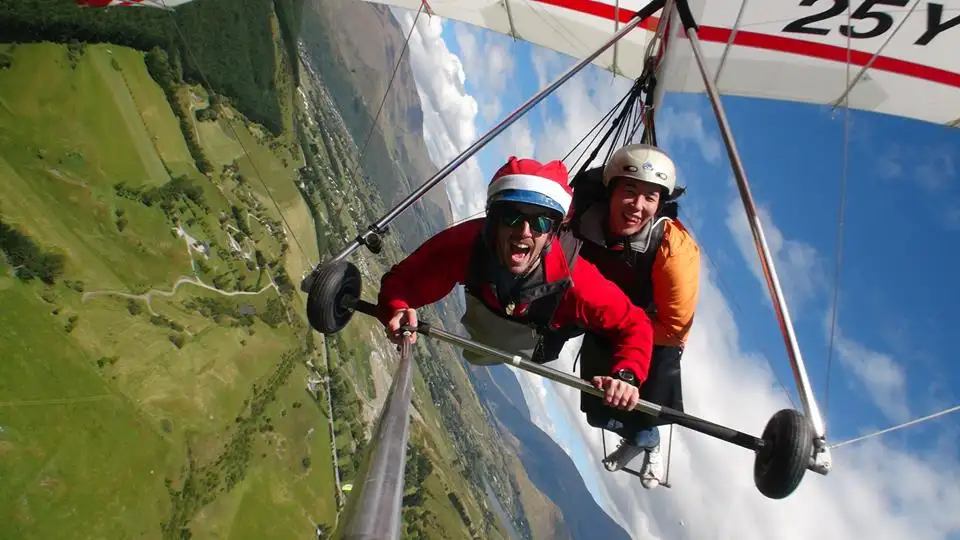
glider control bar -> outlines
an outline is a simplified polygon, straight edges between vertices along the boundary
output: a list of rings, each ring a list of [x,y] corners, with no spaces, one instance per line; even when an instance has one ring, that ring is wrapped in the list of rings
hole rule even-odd
[[[504,363],[549,379],[580,391],[602,398],[605,393],[580,378],[544,365],[536,363],[521,355],[512,354],[437,328],[425,321],[420,320],[417,327],[401,327],[403,332],[416,332],[434,338],[488,357],[500,359]],[[767,443],[762,439],[677,410],[641,399],[634,408],[635,411],[654,416],[753,451],[762,451]],[[377,306],[364,300],[356,300],[345,298],[344,304],[354,310],[376,318]]]

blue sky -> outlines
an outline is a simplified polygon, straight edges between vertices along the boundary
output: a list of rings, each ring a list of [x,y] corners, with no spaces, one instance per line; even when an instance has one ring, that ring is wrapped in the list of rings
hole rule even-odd
[[[960,244],[960,187],[957,183],[960,132],[907,120],[851,110],[841,292],[828,415],[832,443],[957,404],[960,373],[951,350],[953,310],[960,296],[953,279],[958,256],[949,248]],[[960,503],[959,414],[834,451],[834,470],[827,478],[810,473],[787,504],[770,505],[753,489],[749,453],[686,430],[678,430],[673,468],[674,489],[645,492],[629,477],[605,473],[599,466],[599,433],[582,422],[575,393],[522,372],[519,378],[535,421],[571,455],[598,501],[633,534],[650,537],[679,535],[672,524],[685,519],[689,532],[747,539],[741,523],[749,520],[756,538],[786,538],[806,534],[840,538],[874,534],[890,538],[957,538],[960,518],[949,517]],[[776,409],[790,406],[769,370],[795,395],[790,366],[715,120],[704,95],[667,95],[657,119],[660,142],[678,164],[682,183],[689,186],[681,215],[701,244],[704,255],[698,316],[684,360],[684,393],[688,411],[757,435]],[[844,111],[831,112],[819,106],[738,98],[724,101],[787,299],[819,405],[824,408],[829,319],[833,288],[839,190],[844,156]],[[436,164],[443,165],[572,63],[572,59],[460,23],[421,20],[411,43],[411,59],[425,113],[424,134]],[[459,219],[480,209],[487,179],[509,154],[532,155],[540,160],[559,159],[628,88],[630,82],[590,66],[501,135],[445,184]],[[719,497],[731,502],[724,511],[702,503]],[[414,14],[394,10],[406,31]]]
[[[906,374],[909,407],[915,417],[959,401],[951,390],[960,380],[960,367],[951,359],[949,337],[960,290],[952,284],[960,256],[947,246],[960,245],[960,189],[951,155],[960,156],[960,135],[956,130],[892,116],[850,110],[847,183],[838,321],[847,337],[898,358]],[[823,322],[832,304],[840,190],[843,169],[845,112],[815,105],[742,98],[725,98],[724,105],[757,203],[773,211],[777,228],[788,238],[808,244],[818,252],[823,271],[809,296],[787,298],[817,397],[823,407],[829,341]],[[696,235],[719,268],[726,294],[739,305],[737,320],[744,332],[744,347],[771,356],[782,382],[793,392],[792,374],[767,289],[750,273],[729,229],[723,225],[736,192],[725,151],[718,162],[709,163],[692,144],[679,144],[674,155],[687,175],[683,182],[690,187],[684,207],[686,216],[695,209]],[[483,78],[466,79],[465,90],[479,100],[499,98],[499,113],[476,123],[481,134],[540,89],[535,70],[519,68],[534,63],[533,52],[542,48],[455,22],[444,24],[443,38],[452,53],[463,56],[458,34],[471,33],[478,41],[505,46],[515,61],[506,91],[490,91]],[[850,371],[840,364],[835,350],[831,372],[830,426],[834,439],[857,436],[865,426],[890,423],[850,380]],[[697,112],[717,142],[721,140],[709,103],[703,95],[668,94],[664,105]],[[557,114],[557,99],[549,97],[527,114],[534,136],[544,128],[542,119]],[[499,145],[482,153],[478,163],[489,177],[505,156]],[[612,78],[608,73],[592,66],[578,77]],[[789,291],[788,275],[780,268],[782,285]],[[541,161],[564,156],[536,155]],[[931,175],[930,181],[915,177],[919,174]],[[835,413],[855,409],[856,415]],[[907,433],[917,439],[919,428]]]

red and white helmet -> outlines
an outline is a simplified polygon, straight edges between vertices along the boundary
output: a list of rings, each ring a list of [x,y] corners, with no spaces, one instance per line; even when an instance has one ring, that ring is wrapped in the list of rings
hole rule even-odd
[[[573,193],[568,183],[568,171],[562,161],[556,160],[543,164],[533,159],[518,158],[511,156],[505,165],[497,171],[488,187],[487,202],[486,207],[488,212],[492,204],[499,202],[513,202],[534,205],[550,209],[560,214],[562,219],[566,216],[572,201]]]

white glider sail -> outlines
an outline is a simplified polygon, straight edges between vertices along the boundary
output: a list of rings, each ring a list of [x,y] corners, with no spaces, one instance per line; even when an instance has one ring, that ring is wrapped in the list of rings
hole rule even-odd
[[[709,68],[715,72],[720,94],[831,105],[845,105],[854,108],[956,127],[960,122],[960,5],[946,1],[898,0],[689,0]],[[427,13],[475,25],[581,59],[607,41],[648,0],[364,0],[414,10],[422,7]],[[631,78],[639,77],[645,50],[659,21],[653,16],[593,63],[612,72]],[[671,47],[668,67],[661,72],[660,89],[670,92],[703,92],[703,84],[689,46]],[[686,41],[679,23],[668,38]]]

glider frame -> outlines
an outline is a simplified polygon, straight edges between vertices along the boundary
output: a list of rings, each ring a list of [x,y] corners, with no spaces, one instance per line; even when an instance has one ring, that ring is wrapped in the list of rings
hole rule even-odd
[[[798,485],[806,469],[825,475],[831,470],[830,452],[825,440],[825,429],[813,395],[779,281],[748,185],[745,172],[713,80],[705,64],[697,33],[697,26],[686,0],[651,0],[603,45],[568,69],[556,80],[525,102],[357,237],[332,260],[317,265],[300,284],[301,290],[308,293],[307,314],[312,327],[325,334],[335,333],[347,324],[356,310],[374,315],[377,307],[360,299],[360,272],[347,258],[363,244],[375,255],[382,250],[382,235],[388,233],[387,225],[519,118],[658,10],[664,9],[667,21],[677,14],[690,42],[726,147],[777,314],[806,415],[787,409],[777,412],[768,423],[761,439],[642,399],[634,409],[755,451],[754,477],[758,489],[769,498],[787,497]],[[394,378],[387,404],[378,419],[373,448],[365,461],[361,493],[349,497],[354,513],[346,532],[348,537],[362,535],[362,528],[383,518],[383,511],[397,519],[402,495],[402,477],[412,383],[408,348],[401,347],[401,366]],[[590,394],[602,396],[603,392],[579,378],[455,335],[421,322],[417,329],[407,328],[483,354],[501,358],[506,363]],[[647,51],[648,58],[660,44],[657,55],[665,59],[666,48],[677,41],[658,29],[655,43]],[[399,473],[400,489],[382,489],[385,477],[396,478]],[[396,438],[386,436],[387,426],[393,426]],[[396,537],[397,531],[393,529],[379,537]],[[669,69],[666,62],[659,62],[658,68]]]

